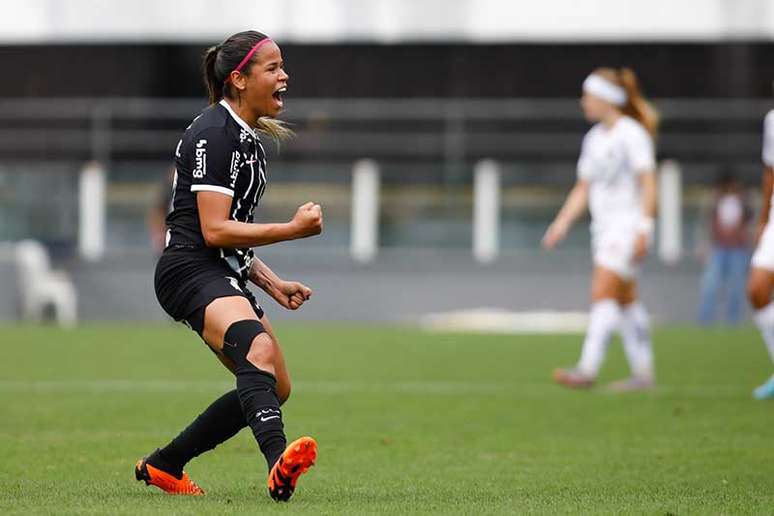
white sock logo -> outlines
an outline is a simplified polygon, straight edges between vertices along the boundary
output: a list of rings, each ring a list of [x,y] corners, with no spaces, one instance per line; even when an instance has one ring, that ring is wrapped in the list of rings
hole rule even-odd
[[[262,409],[257,412],[255,416],[262,422],[264,422],[273,419],[278,419],[282,416],[280,410],[274,409]]]

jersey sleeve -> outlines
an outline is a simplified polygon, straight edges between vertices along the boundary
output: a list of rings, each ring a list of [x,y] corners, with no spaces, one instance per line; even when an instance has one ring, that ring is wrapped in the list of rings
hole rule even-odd
[[[236,166],[235,161],[239,155],[234,140],[228,136],[224,129],[215,127],[206,129],[198,134],[193,140],[192,159],[192,183],[190,188],[192,192],[207,191],[217,192],[234,197],[234,182],[236,175],[232,173]]]
[[[639,174],[654,171],[656,167],[655,151],[652,136],[642,127],[636,124],[626,136],[625,143],[630,165],[635,174]]]
[[[590,144],[590,133],[587,133],[584,137],[581,147],[581,150],[577,165],[577,179],[582,180],[591,180],[592,174],[592,167],[589,150]]]
[[[763,164],[769,167],[774,167],[774,111],[770,111],[766,116],[764,122],[762,158]]]

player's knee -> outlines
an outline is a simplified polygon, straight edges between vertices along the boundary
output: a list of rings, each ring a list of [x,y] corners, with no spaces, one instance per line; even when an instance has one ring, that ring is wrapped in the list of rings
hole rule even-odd
[[[246,357],[248,361],[257,367],[265,370],[270,364],[273,368],[278,352],[276,342],[265,332],[255,336],[252,342]]]
[[[765,284],[754,277],[748,282],[747,289],[747,294],[750,304],[756,309],[760,309],[766,306],[769,302],[769,298],[770,296]]]
[[[612,300],[618,302],[620,297],[620,293],[610,288],[606,285],[598,286],[595,285],[591,291],[591,298],[592,302],[597,302],[607,300]]]
[[[284,404],[289,398],[292,390],[289,378],[287,381],[277,382],[277,394],[280,404]]]
[[[636,297],[632,292],[628,291],[624,291],[619,294],[616,299],[620,306],[627,306],[631,304],[635,301]]]
[[[260,354],[259,350],[263,348],[262,344],[267,340],[272,341],[262,324],[257,320],[242,320],[233,323],[227,330],[224,336],[222,353],[227,357],[234,362],[237,369],[247,367],[258,367],[260,370]],[[256,342],[261,343],[256,346]]]

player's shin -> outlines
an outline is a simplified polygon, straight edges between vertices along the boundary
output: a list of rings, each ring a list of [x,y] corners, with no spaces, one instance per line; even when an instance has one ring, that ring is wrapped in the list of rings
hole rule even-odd
[[[266,460],[270,469],[279,458],[287,446],[279,400],[276,392],[276,378],[270,373],[260,369],[247,358],[254,339],[266,331],[258,320],[242,320],[231,325],[224,336],[223,353],[234,362],[235,368],[237,391],[244,418],[250,427]]]
[[[186,463],[195,457],[214,448],[232,437],[246,426],[236,389],[226,393],[216,400],[209,406],[186,428],[166,446],[153,454],[148,459],[149,463],[179,477]]]
[[[610,298],[593,303],[591,310],[589,324],[583,346],[582,354],[578,366],[578,371],[590,378],[596,378],[606,353],[607,347],[613,332],[618,329],[621,317],[621,310],[619,304]]]
[[[652,380],[654,375],[652,343],[650,333],[650,323],[648,315],[643,303],[636,301],[622,309],[620,327],[624,350],[633,377]]]
[[[754,319],[768,350],[770,357],[774,363],[774,301],[761,309],[756,311],[754,315]]]

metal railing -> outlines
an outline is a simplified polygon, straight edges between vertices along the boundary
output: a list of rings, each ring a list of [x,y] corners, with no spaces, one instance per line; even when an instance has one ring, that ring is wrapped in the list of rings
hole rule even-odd
[[[365,157],[376,161],[384,188],[381,246],[469,246],[471,198],[474,165],[484,158],[498,161],[503,192],[503,244],[506,248],[533,245],[575,176],[574,170],[582,137],[587,128],[576,99],[290,99],[284,119],[293,124],[297,137],[282,145],[281,154],[272,156],[270,169],[282,172],[272,176],[273,192],[261,207],[268,219],[284,216],[288,205],[296,202],[292,187],[296,184],[319,183],[314,193],[319,196],[324,184],[339,203],[328,202],[328,232],[321,245],[347,245],[351,164]],[[144,217],[171,162],[172,152],[184,128],[205,105],[202,99],[84,98],[76,99],[0,99],[0,239],[33,235],[55,246],[72,247],[77,229],[77,175],[87,161],[101,162],[108,171],[108,247],[146,245]],[[664,118],[658,144],[660,157],[679,161],[686,188],[711,184],[718,171],[731,168],[748,183],[758,183],[762,117],[774,103],[764,99],[662,99],[655,101]],[[685,220],[697,220],[699,205],[692,201],[690,214]],[[584,245],[585,238],[578,238],[576,245]]]
[[[306,163],[349,162],[366,157],[397,165],[386,167],[388,181],[396,174],[399,181],[402,165],[421,164],[433,169],[425,179],[429,182],[455,183],[469,180],[472,163],[486,157],[504,162],[508,182],[508,163],[518,164],[522,172],[512,179],[523,182],[560,182],[577,157],[582,134],[588,129],[575,99],[290,99],[284,118],[292,124],[298,137],[283,145],[280,161],[301,165]],[[44,161],[168,162],[178,138],[190,120],[206,105],[200,99],[119,98],[80,99],[53,98],[49,99],[0,99],[0,163]],[[704,182],[708,170],[731,164],[745,176],[759,160],[761,119],[774,103],[764,99],[662,99],[655,101],[664,118],[658,147],[661,156],[682,162],[688,182]]]

